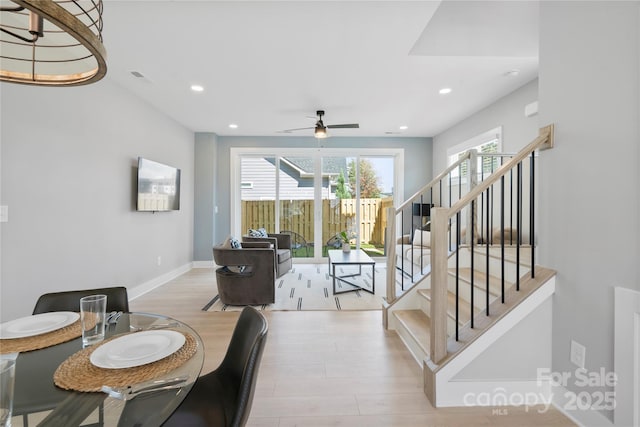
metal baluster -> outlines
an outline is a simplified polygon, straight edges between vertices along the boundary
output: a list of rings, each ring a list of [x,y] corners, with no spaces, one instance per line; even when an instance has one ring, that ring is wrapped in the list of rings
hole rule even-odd
[[[516,248],[516,290],[519,291],[520,289],[520,253],[521,239],[522,217],[522,172],[522,162],[519,162],[517,166],[517,198],[516,215],[517,225]]]
[[[405,274],[404,263],[405,256],[404,255],[404,242],[403,238],[404,234],[404,210],[401,210],[400,214],[401,218],[401,234],[400,238],[401,246],[400,244],[401,250],[401,258],[400,256],[401,262],[401,289],[404,293],[404,278]],[[397,255],[396,258],[397,260]]]
[[[510,214],[509,223],[512,232],[513,230],[513,169],[511,169],[510,172],[510,195],[509,216]],[[513,245],[513,234],[511,231],[510,236],[510,245]]]
[[[448,207],[451,207],[453,203],[452,202],[452,178],[451,171],[448,175],[449,183],[449,203]],[[450,232],[449,233],[449,243],[448,247],[450,251],[452,248],[452,237]],[[448,221],[448,224],[449,230],[451,230],[452,221],[451,216]]]
[[[500,202],[501,240],[501,301],[504,305],[505,301],[505,241],[505,224],[504,218],[505,214],[504,197],[505,179],[504,174],[501,178],[501,198]]]
[[[422,230],[422,219],[423,211],[422,213],[423,203],[423,196],[421,193],[420,197],[419,206],[419,218],[420,230]],[[420,273],[422,276],[423,272],[423,257],[424,256],[420,255]],[[424,248],[423,240],[424,238],[422,233],[420,233],[420,246]]]
[[[470,285],[471,291],[470,301],[471,317],[471,328],[474,329],[474,273],[473,275],[474,269],[474,244],[475,236],[472,229],[470,246],[471,254],[471,281],[470,279],[471,287]],[[474,218],[475,210],[475,200],[472,200],[470,205],[471,213],[471,217]]]
[[[535,249],[534,245],[535,241],[535,159],[535,151],[531,153],[530,190],[530,239],[531,261],[531,277],[534,278],[535,276]]]
[[[460,229],[461,213],[459,210],[456,214],[456,261],[455,296],[455,313],[456,335],[456,341],[460,340],[459,339],[459,288],[459,261],[460,235]]]
[[[490,249],[490,240],[488,235],[487,237],[485,246],[486,248],[485,264],[486,286],[485,300],[486,306],[486,315],[489,316],[489,299],[490,283],[489,279],[490,267],[489,253]],[[489,198],[490,188],[487,188],[487,216],[486,220],[487,232],[489,234],[490,227],[489,226],[490,219],[489,210],[491,209],[491,205],[489,202]]]

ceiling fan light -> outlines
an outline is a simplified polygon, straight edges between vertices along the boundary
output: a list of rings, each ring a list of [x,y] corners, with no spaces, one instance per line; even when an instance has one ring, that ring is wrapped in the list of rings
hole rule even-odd
[[[318,126],[315,128],[314,135],[315,137],[319,139],[325,138],[329,135],[327,135],[326,129],[327,128]]]

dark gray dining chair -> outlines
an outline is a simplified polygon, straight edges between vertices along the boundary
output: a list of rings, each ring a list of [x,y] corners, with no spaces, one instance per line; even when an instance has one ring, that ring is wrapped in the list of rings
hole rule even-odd
[[[198,378],[183,402],[162,426],[168,427],[172,426],[189,427],[193,426],[240,427],[245,425],[250,414],[259,367],[266,341],[268,326],[265,317],[253,307],[247,306],[242,311],[233,332],[231,340],[223,361],[217,369]]]
[[[111,287],[91,289],[55,292],[41,295],[37,301],[33,311],[33,315],[55,311],[69,311],[80,312],[80,298],[90,295],[101,294],[107,295],[107,305],[106,312],[116,311],[129,312],[129,306],[128,296],[126,287],[120,286]]]

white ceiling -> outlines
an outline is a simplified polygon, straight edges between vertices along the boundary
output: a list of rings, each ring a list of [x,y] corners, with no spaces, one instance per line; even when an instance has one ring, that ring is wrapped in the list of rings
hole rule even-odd
[[[406,136],[433,136],[533,79],[537,76],[538,2],[512,1],[271,1],[104,0],[104,42],[107,50],[108,78],[118,83],[189,129],[198,132],[214,132],[220,135],[289,135],[278,132],[285,129],[313,126],[316,109],[326,109],[324,124],[359,123],[361,129],[333,129],[330,136],[383,136],[396,133]],[[192,84],[204,85],[204,93],[195,93],[189,89]],[[445,86],[453,90],[448,96],[437,92]],[[298,136],[313,135],[310,130],[289,134]],[[516,76],[504,76],[513,68],[521,72]],[[144,78],[133,77],[131,71],[140,72]],[[238,129],[229,129],[229,123],[237,123]],[[399,131],[401,125],[409,126],[407,130]]]

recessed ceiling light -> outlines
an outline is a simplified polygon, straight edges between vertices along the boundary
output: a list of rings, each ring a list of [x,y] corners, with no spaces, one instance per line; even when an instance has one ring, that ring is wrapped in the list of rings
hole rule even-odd
[[[191,85],[191,90],[195,92],[200,92],[204,91],[204,87],[203,86],[194,84],[195,85]]]
[[[398,127],[400,128],[398,129],[403,130],[407,130],[408,128],[408,126],[404,125]]]
[[[232,129],[237,129],[238,127],[238,125],[234,123],[231,124],[230,123],[228,127]]]
[[[448,94],[453,90],[450,88],[443,88],[439,90],[439,93],[442,94]]]

